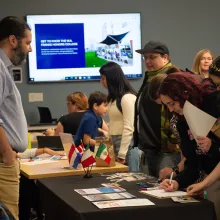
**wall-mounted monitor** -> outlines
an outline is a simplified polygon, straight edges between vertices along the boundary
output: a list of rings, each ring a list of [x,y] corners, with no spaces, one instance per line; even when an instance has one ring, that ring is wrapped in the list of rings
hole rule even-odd
[[[142,76],[141,57],[134,51],[141,48],[141,26],[140,13],[123,13],[121,14],[93,14],[71,15],[27,15],[27,22],[31,28],[32,32],[32,51],[29,55],[28,59],[29,71],[29,82],[35,83],[40,82],[59,82],[85,80],[100,80],[99,68],[108,61],[113,61],[119,64],[122,68],[127,78],[138,78]]]

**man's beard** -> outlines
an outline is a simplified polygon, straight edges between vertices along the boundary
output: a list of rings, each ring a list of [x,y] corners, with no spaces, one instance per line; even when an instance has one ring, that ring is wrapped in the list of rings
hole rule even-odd
[[[22,45],[21,41],[18,41],[17,49],[16,47],[13,51],[13,52],[12,56],[11,61],[13,64],[13,65],[18,66],[22,64],[26,59],[27,54],[23,51]]]

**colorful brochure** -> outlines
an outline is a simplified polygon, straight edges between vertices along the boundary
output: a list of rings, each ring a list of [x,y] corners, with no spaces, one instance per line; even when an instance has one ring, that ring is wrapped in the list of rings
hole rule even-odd
[[[129,199],[137,197],[127,192],[122,192],[124,193],[116,193],[100,194],[94,195],[82,196],[88,200],[93,202],[98,201],[112,200],[123,199]]]
[[[110,193],[114,193],[125,192],[126,190],[120,187],[116,186],[111,186],[107,187],[94,188],[84,189],[77,189],[73,190],[80,194],[84,196],[85,195],[100,194]]]

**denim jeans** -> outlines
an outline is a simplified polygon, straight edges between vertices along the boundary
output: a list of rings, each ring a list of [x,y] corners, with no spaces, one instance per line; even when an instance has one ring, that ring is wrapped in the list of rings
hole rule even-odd
[[[146,150],[148,151],[144,151],[144,163],[141,168],[141,171],[148,174],[149,175],[157,177],[159,177],[159,171],[164,168],[166,167],[170,167],[171,168],[175,166],[177,166],[180,161],[180,153],[176,152],[169,153],[157,152],[153,150]]]
[[[139,148],[137,147],[133,147],[132,149],[133,144],[132,143],[130,144],[126,157],[126,164],[129,168],[129,171],[132,172],[138,172],[140,168],[140,163]],[[112,135],[111,137],[112,139],[112,141],[114,148],[116,158],[117,156],[120,148],[122,136],[120,135]],[[134,140],[130,141],[132,142]]]

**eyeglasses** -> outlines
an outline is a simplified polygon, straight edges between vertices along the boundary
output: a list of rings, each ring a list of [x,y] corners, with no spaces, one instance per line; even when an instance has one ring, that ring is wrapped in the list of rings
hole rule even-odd
[[[146,60],[151,60],[151,61],[156,59],[161,55],[155,56],[156,55],[151,55],[149,56],[144,56],[141,58],[145,61]]]

